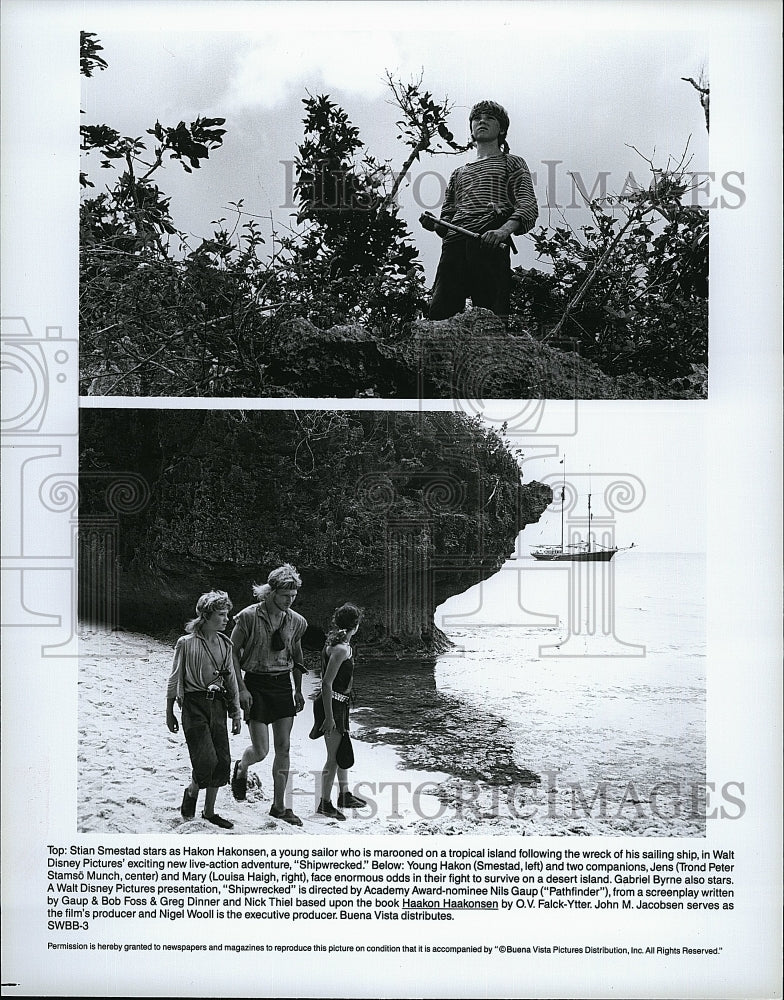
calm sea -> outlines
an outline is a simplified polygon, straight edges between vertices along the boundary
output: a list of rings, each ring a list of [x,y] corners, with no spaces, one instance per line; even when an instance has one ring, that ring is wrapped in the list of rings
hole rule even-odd
[[[445,772],[456,779],[500,787],[534,782],[578,786],[590,795],[604,782],[613,794],[650,799],[651,789],[666,781],[683,792],[705,779],[705,558],[697,554],[653,554],[635,550],[621,552],[609,563],[539,563],[529,557],[510,559],[494,577],[441,605],[435,620],[455,645],[430,668],[389,666],[358,670],[355,719],[361,738],[393,744],[406,765]]]

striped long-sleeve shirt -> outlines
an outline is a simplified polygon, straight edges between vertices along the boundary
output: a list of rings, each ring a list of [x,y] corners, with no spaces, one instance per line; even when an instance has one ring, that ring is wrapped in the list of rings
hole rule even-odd
[[[478,234],[512,219],[518,222],[518,233],[526,233],[533,227],[539,214],[530,173],[525,160],[517,155],[500,153],[494,156],[476,160],[458,168],[453,172],[448,183],[440,218]],[[460,238],[457,234],[449,233],[444,238],[445,242]]]

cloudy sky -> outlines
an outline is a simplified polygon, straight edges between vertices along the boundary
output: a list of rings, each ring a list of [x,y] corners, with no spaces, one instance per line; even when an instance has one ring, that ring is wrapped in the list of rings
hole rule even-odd
[[[158,119],[165,125],[203,115],[227,118],[225,144],[198,173],[188,176],[174,163],[158,176],[160,187],[170,195],[177,225],[199,237],[209,234],[211,221],[226,216],[229,202],[243,199],[246,212],[273,218],[279,227],[291,222],[290,171],[283,163],[294,158],[302,133],[303,97],[324,92],[346,109],[370,152],[399,169],[408,152],[396,138],[395,113],[385,81],[386,70],[405,83],[420,76],[437,99],[447,95],[454,108],[449,125],[459,140],[468,135],[467,112],[478,99],[496,99],[509,110],[511,150],[525,157],[535,176],[542,221],[547,221],[547,201],[562,207],[571,224],[584,221],[568,171],[578,172],[589,192],[602,173],[609,192],[621,191],[630,171],[641,184],[649,180],[647,165],[631,146],[662,165],[689,146],[692,170],[707,170],[707,136],[696,92],[680,78],[708,71],[708,39],[700,5],[669,7],[665,19],[661,4],[485,3],[188,3],[140,1],[124,3],[84,3],[82,27],[99,35],[109,67],[84,83],[82,101],[85,123],[106,123],[128,135],[139,136]],[[470,155],[429,157],[416,166],[400,197],[403,214],[417,238],[429,281],[433,278],[440,241],[415,222],[424,207],[438,211],[445,178]],[[530,242],[522,240],[516,263],[531,267],[536,262]],[[99,187],[106,173],[94,167],[90,176]]]

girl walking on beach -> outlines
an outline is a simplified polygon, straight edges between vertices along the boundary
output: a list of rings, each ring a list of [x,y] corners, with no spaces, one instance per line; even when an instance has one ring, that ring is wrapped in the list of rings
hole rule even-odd
[[[181,709],[182,723],[192,767],[192,778],[184,793],[180,811],[184,819],[194,818],[199,789],[206,789],[202,818],[223,829],[232,829],[233,823],[214,812],[218,789],[229,782],[231,757],[227,729],[227,708],[232,720],[232,735],[241,732],[241,714],[237,684],[233,667],[231,640],[224,634],[232,604],[224,591],[212,591],[201,595],[196,606],[197,617],[186,624],[186,634],[177,641],[167,689],[166,723],[170,732],[175,733],[180,729],[174,713],[175,700]]]
[[[314,739],[323,734],[327,750],[327,759],[321,775],[321,797],[317,810],[320,815],[339,820],[346,820],[339,808],[360,808],[368,803],[350,792],[348,786],[348,769],[353,761],[353,755],[347,760],[341,752],[341,742],[346,749],[349,729],[349,700],[353,684],[354,662],[351,641],[358,629],[363,613],[354,604],[346,603],[335,611],[322,654],[322,681],[321,694],[314,702],[314,725],[310,735]],[[337,802],[339,809],[332,805],[331,796],[336,774],[340,790]]]

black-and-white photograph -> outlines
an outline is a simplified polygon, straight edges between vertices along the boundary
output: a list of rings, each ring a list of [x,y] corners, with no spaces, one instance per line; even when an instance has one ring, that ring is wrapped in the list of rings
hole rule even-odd
[[[87,23],[81,35],[80,384],[81,395],[271,397],[699,399],[708,395],[708,208],[741,209],[745,198],[742,175],[708,172],[710,79],[707,32],[653,21],[643,31],[624,32],[625,8],[616,6],[617,23],[585,44],[584,14],[545,26],[539,5],[503,6],[490,14],[420,5],[406,12],[381,4],[360,7],[348,28],[326,3],[303,19],[285,5],[253,4],[251,30],[221,32]]]
[[[768,1000],[781,994],[781,628],[781,13],[772,0],[527,0],[46,0],[3,0],[2,21],[2,797],[2,993],[16,996],[483,997],[646,997]]]
[[[643,478],[622,466],[628,443],[605,429],[600,448],[590,442],[611,414],[585,416],[575,435],[560,439],[522,432],[523,423],[447,412],[396,412],[83,409],[81,413],[80,510],[79,830],[101,832],[371,833],[704,836],[706,811],[705,622],[704,510],[696,498],[704,477],[702,421],[682,406],[661,425],[678,430],[691,455],[687,462],[674,460],[666,443],[634,463]],[[188,698],[205,702],[215,684],[220,690],[220,754],[211,749],[207,772],[163,709],[182,713],[185,737]],[[226,681],[220,681],[220,640],[202,670],[188,667],[186,648],[208,649],[198,602],[218,602],[213,631],[232,637]],[[337,770],[323,719],[337,697],[355,762],[350,773]],[[194,816],[195,799],[210,787],[222,788],[217,826],[210,806]],[[258,685],[259,677],[282,686],[281,705]],[[645,424],[627,411],[625,430]],[[204,731],[198,715],[189,728]]]

